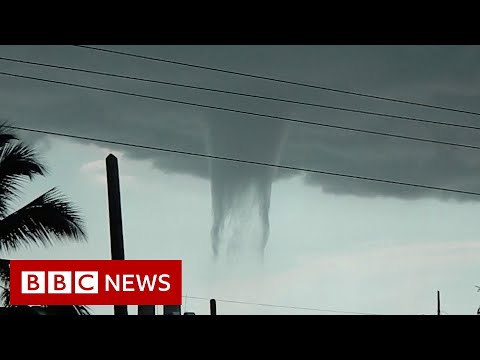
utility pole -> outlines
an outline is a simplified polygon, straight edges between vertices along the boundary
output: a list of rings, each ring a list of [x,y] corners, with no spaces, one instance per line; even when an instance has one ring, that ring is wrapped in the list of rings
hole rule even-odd
[[[214,299],[210,299],[210,315],[217,315],[216,306],[216,300]]]
[[[477,310],[477,315],[480,315],[480,305]],[[480,292],[480,286],[476,286],[477,290],[477,292]]]
[[[181,315],[181,305],[165,305],[163,306],[164,310],[164,315]]]
[[[155,315],[155,305],[138,305],[138,315]]]
[[[440,291],[437,291],[437,315],[441,315],[440,304]]]
[[[108,194],[109,215],[111,246],[111,254],[112,260],[125,260],[124,251],[123,231],[122,222],[119,175],[118,162],[116,157],[112,154],[109,154],[106,159],[107,186]],[[128,315],[127,305],[114,305],[114,315]]]

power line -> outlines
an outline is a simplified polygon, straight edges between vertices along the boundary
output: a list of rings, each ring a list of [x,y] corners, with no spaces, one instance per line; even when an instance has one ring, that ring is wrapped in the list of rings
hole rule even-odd
[[[414,141],[466,148],[479,150],[480,146],[448,142],[437,140],[422,138],[408,136],[382,132],[354,128],[315,122],[272,115],[221,107],[184,101],[165,98],[117,90],[72,83],[22,75],[5,72],[0,72],[1,75],[32,80],[85,89],[136,97],[191,106],[246,115],[273,119],[283,121],[307,125],[317,126],[362,133]]]
[[[396,181],[340,173],[282,165],[277,165],[269,163],[235,158],[211,155],[199,153],[157,147],[139,144],[135,144],[111,140],[76,135],[44,130],[34,129],[23,127],[4,125],[4,127],[24,131],[56,136],[109,144],[128,147],[172,153],[195,157],[206,158],[214,160],[218,160],[242,163],[253,165],[271,167],[281,169],[312,173],[324,175],[335,176],[359,180],[413,187],[468,195],[480,196],[480,193],[454,189]]]
[[[2,57],[0,57],[0,60],[11,62],[31,65],[64,70],[104,76],[121,79],[137,81],[169,86],[178,87],[225,94],[266,100],[293,104],[327,109],[332,110],[389,118],[445,126],[469,129],[480,130],[480,127],[467,125],[444,122],[420,118],[404,116],[392,114],[375,112],[349,108],[332,106],[328,105],[271,97],[255,94],[244,93],[220,89],[211,88],[171,82],[141,77],[137,77],[126,75],[93,70],[81,68],[36,62],[32,61]]]
[[[423,107],[473,115],[480,116],[480,113],[462,109],[439,106],[430,104],[411,101],[375,95],[339,89],[288,80],[241,72],[217,68],[195,64],[171,60],[159,58],[136,54],[115,50],[83,45],[73,45],[71,46],[102,52],[153,61],[195,68],[212,71],[234,75],[252,78],[286,84],[310,88],[338,93],[386,101]]]
[[[269,307],[300,310],[315,311],[323,312],[338,313],[348,314],[367,315],[377,315],[379,314],[360,312],[356,312],[336,310],[315,308],[292,306],[279,305],[263,303],[248,302],[244,301],[239,301],[219,299],[214,299],[218,302],[237,304],[248,305],[252,305],[265,307]],[[209,298],[190,296],[188,296],[189,299],[210,300]]]

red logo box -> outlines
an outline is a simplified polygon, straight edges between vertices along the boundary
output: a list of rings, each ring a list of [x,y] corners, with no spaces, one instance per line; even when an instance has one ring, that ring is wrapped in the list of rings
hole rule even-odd
[[[182,260],[11,260],[10,265],[10,304],[15,305],[162,305],[178,305],[182,303]]]

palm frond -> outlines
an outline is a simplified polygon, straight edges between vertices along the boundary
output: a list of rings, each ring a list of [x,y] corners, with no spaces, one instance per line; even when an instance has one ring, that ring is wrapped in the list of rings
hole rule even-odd
[[[13,129],[8,122],[9,121],[4,121],[0,126],[0,147],[2,147],[6,144],[14,140],[18,140],[18,138]]]
[[[10,261],[5,259],[0,259],[0,307],[10,307],[10,290],[9,292],[10,286]]]
[[[9,282],[10,278],[10,264],[9,260],[4,259],[0,259],[0,283],[5,283]]]
[[[5,286],[5,288],[3,285],[1,289],[0,287],[0,306],[3,307],[10,307],[10,292],[9,287]]]
[[[8,314],[13,316],[17,315],[22,316],[61,315],[73,316],[84,315],[90,315],[88,314],[80,314],[77,309],[73,306],[34,306],[22,305],[20,306],[11,306],[7,307]]]
[[[10,290],[9,292],[10,286],[10,261],[5,259],[0,259],[0,306],[5,307],[10,306]]]
[[[46,306],[42,306],[46,315],[91,315],[90,310],[87,306],[79,305],[44,305]]]
[[[79,315],[92,315],[91,310],[88,306],[82,305],[74,305],[74,306],[77,311]]]
[[[63,242],[67,240],[79,241],[86,240],[86,233],[84,229],[83,221],[77,209],[55,188],[53,188],[17,211],[0,220],[0,250],[14,250],[21,246],[28,247],[32,245],[41,245],[45,246],[52,245],[56,242]]]
[[[18,139],[14,134],[5,132],[4,131],[0,125],[0,148],[3,147],[13,141]]]
[[[45,176],[47,171],[35,151],[27,145],[20,143],[7,143],[0,147],[0,215],[4,216],[8,210],[9,203],[15,199],[19,195],[19,190],[25,181],[30,180],[37,175]]]
[[[28,316],[41,315],[36,312],[34,308],[29,306],[11,306],[6,309],[6,313],[10,316],[22,316],[20,317]]]

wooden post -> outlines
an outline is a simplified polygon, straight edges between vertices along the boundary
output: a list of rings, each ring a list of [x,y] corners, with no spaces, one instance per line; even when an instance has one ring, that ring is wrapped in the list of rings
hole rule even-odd
[[[181,315],[181,305],[165,305],[163,306],[164,310],[164,315]]]
[[[217,315],[216,306],[216,300],[214,299],[210,299],[210,315]]]
[[[138,315],[155,315],[155,305],[138,305]]]
[[[119,173],[117,157],[115,157],[112,153],[106,159],[107,186],[108,192],[109,218],[110,227],[111,249],[111,254],[112,260],[125,260],[124,251],[123,231],[122,222]],[[127,305],[114,305],[114,315],[128,315]]]
[[[437,291],[437,315],[441,315],[440,304],[440,291]]]

